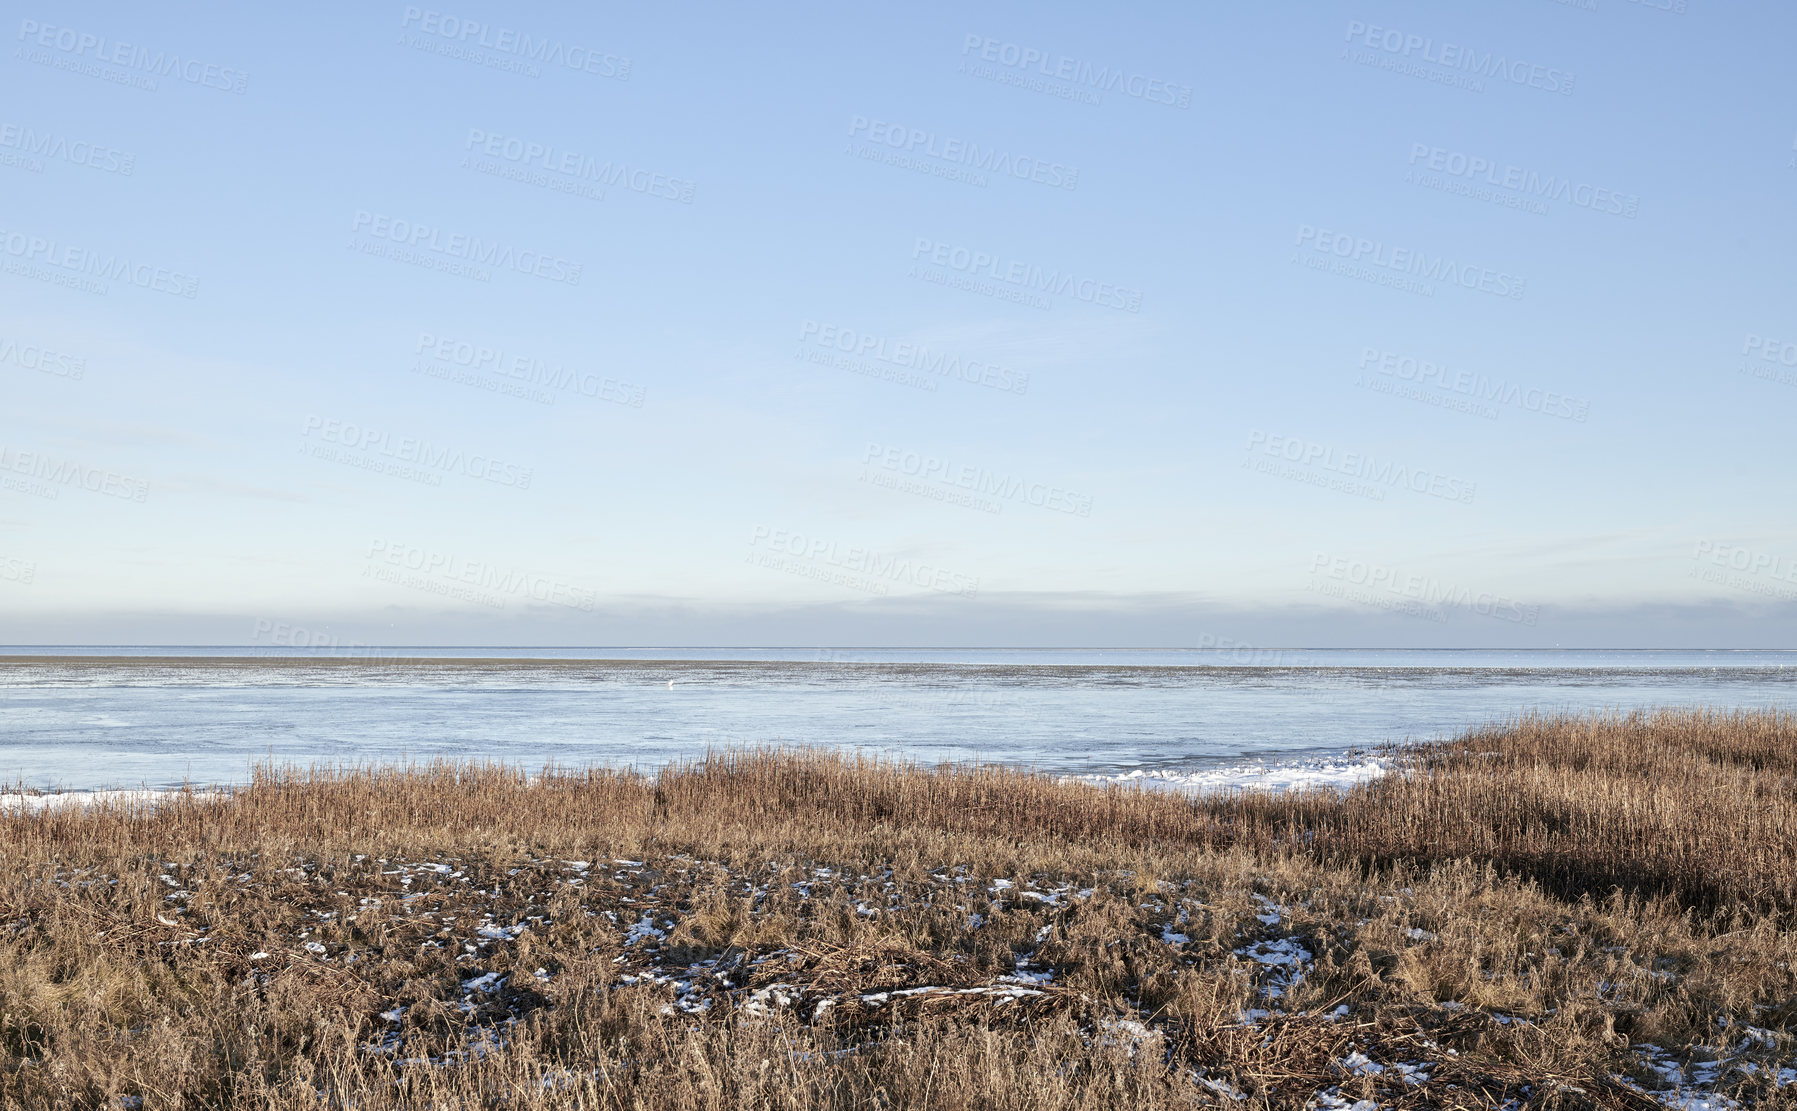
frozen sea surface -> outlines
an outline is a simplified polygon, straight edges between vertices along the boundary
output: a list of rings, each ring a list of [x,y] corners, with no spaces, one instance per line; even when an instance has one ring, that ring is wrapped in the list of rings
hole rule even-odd
[[[1526,712],[1696,705],[1797,709],[1797,652],[1602,652],[715,649],[384,649],[355,656],[220,649],[0,648],[0,775],[7,784],[54,791],[242,783],[254,761],[341,764],[441,757],[503,761],[524,766],[605,764],[650,769],[731,745],[832,746],[877,750],[925,762],[980,760],[1167,787],[1288,786],[1363,778],[1378,769],[1358,752],[1395,742],[1427,739]]]

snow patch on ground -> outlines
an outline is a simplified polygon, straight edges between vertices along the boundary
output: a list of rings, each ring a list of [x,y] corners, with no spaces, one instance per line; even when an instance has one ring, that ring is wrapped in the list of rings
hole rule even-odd
[[[1391,760],[1377,757],[1349,757],[1267,762],[1259,761],[1190,770],[1169,769],[1141,770],[1108,775],[1098,774],[1065,777],[1065,781],[1119,785],[1202,794],[1236,790],[1261,790],[1274,792],[1321,788],[1342,791],[1383,777],[1390,770]]]
[[[186,792],[175,790],[131,789],[33,793],[0,793],[0,812],[18,811],[39,813],[95,804],[124,806],[155,805],[188,796],[197,801],[213,801],[223,798],[225,793],[218,791],[202,791]]]
[[[1299,943],[1289,937],[1266,941],[1260,941],[1234,951],[1237,955],[1246,957],[1266,966],[1275,967],[1300,968],[1313,960],[1313,955]]]
[[[645,914],[639,922],[630,926],[624,943],[626,947],[637,944],[651,938],[665,938],[665,931],[655,926],[650,915]]]
[[[1631,1048],[1642,1068],[1655,1074],[1664,1088],[1660,1090],[1646,1089],[1623,1075],[1615,1078],[1646,1094],[1673,1111],[1739,1111],[1740,1103],[1713,1090],[1718,1081],[1734,1069],[1750,1077],[1766,1073],[1777,1088],[1797,1084],[1797,1061],[1792,1062],[1793,1067],[1729,1057],[1704,1057],[1682,1065],[1673,1051],[1651,1043],[1637,1043]],[[1747,1035],[1737,1049],[1737,1054],[1776,1047],[1779,1038],[1774,1032],[1746,1026]]]

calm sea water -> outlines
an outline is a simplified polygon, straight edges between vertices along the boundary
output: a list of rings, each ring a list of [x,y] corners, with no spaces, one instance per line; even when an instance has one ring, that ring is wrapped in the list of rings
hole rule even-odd
[[[652,768],[731,745],[814,745],[872,749],[928,762],[980,759],[1067,773],[1197,770],[1254,760],[1315,759],[1394,742],[1427,739],[1531,711],[1627,709],[1669,705],[1797,708],[1797,652],[687,649],[385,649],[360,656],[216,648],[0,648],[0,778],[44,790],[242,782],[255,761],[332,764],[445,757],[498,760],[527,766],[604,764]]]

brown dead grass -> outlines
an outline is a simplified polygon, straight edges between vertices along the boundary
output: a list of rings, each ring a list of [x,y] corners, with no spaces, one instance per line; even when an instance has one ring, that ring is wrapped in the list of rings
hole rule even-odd
[[[1529,718],[1398,755],[1398,773],[1348,793],[1192,798],[1075,784],[997,767],[926,769],[814,753],[733,752],[656,776],[445,765],[327,771],[265,770],[231,795],[0,817],[0,1105],[23,1107],[604,1107],[1300,1107],[1324,1099],[1405,1107],[1654,1107],[1639,1045],[1655,1043],[1686,1066],[1714,1059],[1721,1089],[1751,1107],[1797,1107],[1797,1086],[1768,1082],[1797,1052],[1797,721],[1783,715],[1676,712],[1621,717]],[[1355,1072],[1354,1053],[1384,1068]]]

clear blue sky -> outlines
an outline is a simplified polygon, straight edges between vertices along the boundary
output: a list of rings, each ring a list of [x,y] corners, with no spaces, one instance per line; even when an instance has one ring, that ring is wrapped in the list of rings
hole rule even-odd
[[[1797,108],[1793,10],[1775,2],[1486,0],[1451,5],[1370,0],[1276,5],[902,4],[781,6],[383,5],[143,7],[75,3],[14,8],[0,83],[0,642],[944,643],[1790,646],[1797,553],[1789,475],[1797,386]]]

